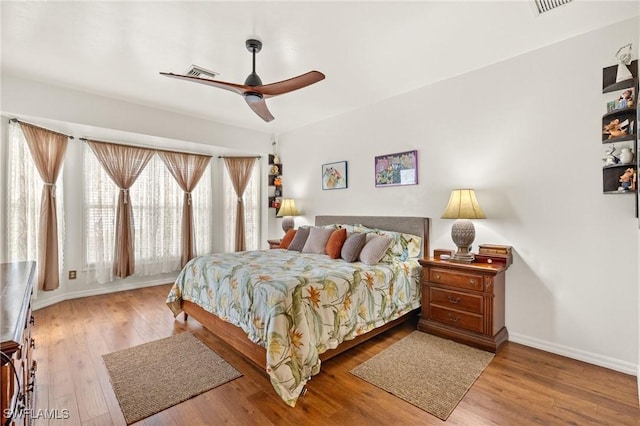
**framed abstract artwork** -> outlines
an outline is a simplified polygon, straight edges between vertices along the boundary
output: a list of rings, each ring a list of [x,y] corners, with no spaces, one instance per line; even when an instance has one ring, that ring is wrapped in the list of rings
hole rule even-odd
[[[348,183],[347,178],[347,161],[339,161],[341,162],[328,163],[322,165],[322,190],[341,189],[347,188]]]
[[[375,157],[374,165],[375,175],[375,186],[380,187],[404,185],[412,185],[418,183],[417,150],[378,156]]]

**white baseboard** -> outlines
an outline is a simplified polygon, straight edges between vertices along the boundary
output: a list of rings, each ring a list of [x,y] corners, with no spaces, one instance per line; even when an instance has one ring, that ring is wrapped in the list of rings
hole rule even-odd
[[[96,287],[83,290],[64,292],[48,297],[35,299],[33,302],[33,310],[41,309],[63,301],[68,300],[99,295],[148,287],[167,284],[173,281],[171,278],[163,277],[157,279],[146,281],[133,283],[117,284],[110,283],[104,286]]]
[[[638,377],[638,372],[640,367],[633,363],[601,355],[543,340],[517,333],[509,332],[509,341],[567,357],[631,375]]]

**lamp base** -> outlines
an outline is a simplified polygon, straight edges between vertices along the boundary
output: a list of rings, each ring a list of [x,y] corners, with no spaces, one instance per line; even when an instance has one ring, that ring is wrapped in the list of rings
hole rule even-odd
[[[450,259],[450,262],[469,264],[473,263],[475,259],[475,258],[474,254],[470,253],[465,254],[456,252]]]
[[[294,220],[293,216],[284,216],[282,220],[282,228],[285,233],[290,229],[294,228]]]
[[[451,258],[450,261],[460,263],[472,263],[475,258],[474,254],[470,252],[472,244],[475,238],[475,228],[471,220],[465,219],[457,219],[454,223],[451,230],[451,235],[452,239],[457,246],[457,250]]]

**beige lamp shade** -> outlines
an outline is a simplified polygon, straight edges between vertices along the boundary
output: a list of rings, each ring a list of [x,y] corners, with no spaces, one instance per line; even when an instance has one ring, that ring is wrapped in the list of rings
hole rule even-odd
[[[451,259],[451,261],[462,263],[472,263],[475,257],[471,251],[471,245],[475,239],[475,228],[470,219],[485,219],[486,217],[477,200],[473,189],[456,189],[451,192],[449,202],[441,218],[446,219],[456,219],[452,227],[451,234],[452,239],[457,246],[457,250]]]
[[[483,211],[479,205],[474,190],[472,189],[456,189],[451,192],[448,204],[441,218],[446,219],[485,219],[486,217]]]
[[[277,217],[290,216],[296,216],[300,215],[300,214],[295,205],[295,200],[288,198],[282,199],[280,208],[277,213]]]
[[[294,200],[286,198],[282,200],[281,206],[276,215],[278,217],[283,217],[282,224],[283,231],[286,233],[288,230],[294,228],[295,223],[293,217],[301,214],[296,208]]]

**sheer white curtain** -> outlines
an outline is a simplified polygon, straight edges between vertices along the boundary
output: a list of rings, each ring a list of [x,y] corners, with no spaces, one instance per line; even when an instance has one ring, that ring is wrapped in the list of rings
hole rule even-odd
[[[35,165],[19,123],[9,123],[8,158],[7,207],[7,231],[8,240],[7,249],[8,261],[22,261],[29,260],[38,261],[38,236],[41,200],[43,182]],[[64,190],[63,179],[59,178],[56,185],[58,236],[59,270],[63,270],[65,228],[64,227]]]
[[[152,275],[180,270],[181,248],[181,229],[183,192],[160,158],[155,154],[131,188],[129,193],[133,209],[135,236],[135,257],[136,271],[134,275]],[[116,202],[117,188],[99,164],[89,147],[85,151],[85,214],[87,245],[86,254],[88,266],[95,266],[96,280],[100,282],[113,281],[112,267],[114,247]],[[210,253],[211,241],[210,235],[211,209],[211,180],[208,168],[192,194],[197,254]]]
[[[259,208],[260,199],[259,195],[260,177],[260,168],[259,161],[256,161],[251,176],[250,180],[244,192],[245,240],[246,250],[257,250],[259,247]],[[223,198],[224,242],[224,252],[231,252],[235,250],[235,232],[237,197],[228,173],[222,166]]]

